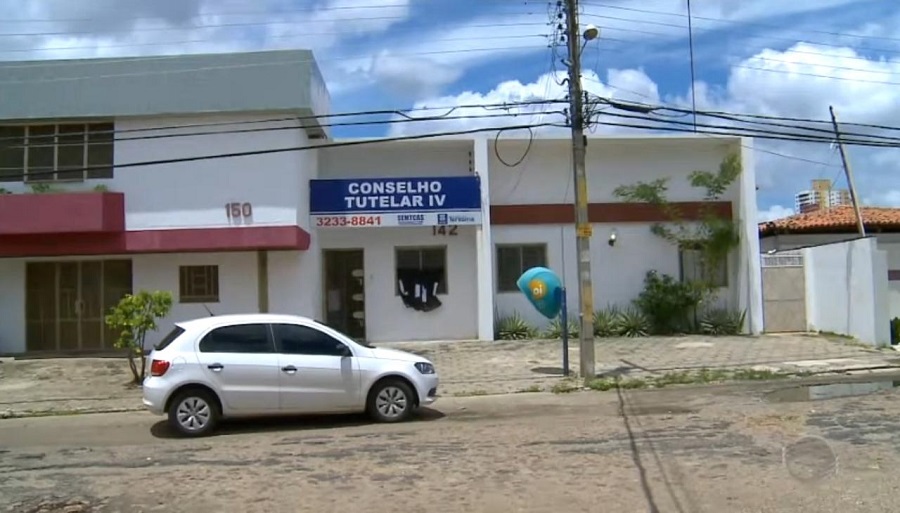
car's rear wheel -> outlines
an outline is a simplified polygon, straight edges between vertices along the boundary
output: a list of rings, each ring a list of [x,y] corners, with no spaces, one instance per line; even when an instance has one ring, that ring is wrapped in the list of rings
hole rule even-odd
[[[208,391],[200,389],[189,389],[177,394],[170,403],[168,414],[169,426],[182,435],[195,437],[207,435],[218,425],[220,414],[217,401]]]
[[[407,420],[412,414],[415,407],[415,397],[410,386],[401,380],[391,379],[377,383],[369,395],[367,409],[370,416],[378,422],[401,422]]]

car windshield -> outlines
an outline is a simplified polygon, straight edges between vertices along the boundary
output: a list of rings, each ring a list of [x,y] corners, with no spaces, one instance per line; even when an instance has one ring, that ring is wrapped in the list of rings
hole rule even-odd
[[[323,326],[335,331],[348,338],[352,340],[357,344],[363,347],[370,348],[376,348],[372,344],[364,340],[358,339],[351,337],[344,332],[340,328],[333,326],[329,325],[321,321],[316,320],[315,323],[321,326]]]

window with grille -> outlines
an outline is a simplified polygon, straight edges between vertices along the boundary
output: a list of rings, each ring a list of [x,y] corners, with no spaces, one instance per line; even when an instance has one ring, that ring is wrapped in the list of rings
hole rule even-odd
[[[114,123],[70,123],[68,124],[8,125],[0,126],[0,182],[32,182],[81,181],[87,179],[113,179],[114,149]]]
[[[219,302],[219,279],[218,266],[212,265],[205,265],[201,266],[180,266],[180,297],[179,301],[182,303],[196,303]]]
[[[528,269],[539,266],[547,267],[546,244],[528,244],[524,245],[497,245],[497,292],[515,292],[519,290],[516,284],[519,277]]]
[[[429,271],[434,272],[440,276],[437,290],[437,294],[448,294],[446,260],[446,247],[424,247],[422,248],[396,248],[395,257],[395,294],[400,295],[399,280],[399,276],[405,271]]]

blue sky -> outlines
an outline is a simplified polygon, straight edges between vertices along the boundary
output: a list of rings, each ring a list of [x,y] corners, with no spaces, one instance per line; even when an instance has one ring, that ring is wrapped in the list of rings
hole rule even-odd
[[[503,102],[528,97],[560,98],[565,91],[547,74],[553,71],[548,39],[555,2],[525,0],[31,0],[0,0],[0,60],[100,57],[295,48],[313,49],[329,84],[334,112]],[[900,125],[900,2],[888,0],[692,0],[698,105],[700,109],[808,118],[827,119],[829,104],[834,104],[843,122]],[[657,104],[689,106],[690,76],[686,0],[582,0],[581,22],[601,27],[601,38],[584,50],[585,86],[594,94]],[[840,178],[839,160],[830,145],[757,141],[757,167],[760,207],[765,217],[785,214],[795,192],[807,186],[811,178]],[[871,204],[900,206],[900,174],[896,170],[900,150],[854,148],[850,150],[862,199]],[[520,116],[508,119],[461,120],[337,130],[339,136],[381,135],[527,122]]]

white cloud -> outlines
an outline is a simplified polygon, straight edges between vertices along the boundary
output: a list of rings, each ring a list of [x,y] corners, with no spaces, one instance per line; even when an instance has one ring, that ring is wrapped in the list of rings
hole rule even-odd
[[[125,5],[121,0],[29,0],[23,10],[21,0],[0,0],[0,10],[7,19],[0,23],[0,60],[59,59],[145,55],[175,55],[187,53],[208,53],[287,48],[313,49],[333,92],[341,87],[340,78],[350,78],[333,72],[336,68],[333,60],[342,56],[336,49],[342,43],[364,37],[377,36],[410,18],[410,0],[393,0],[387,5],[373,5],[370,0],[132,0]]]
[[[900,125],[900,87],[879,82],[900,80],[900,60],[867,60],[850,49],[838,48],[824,54],[802,53],[807,46],[801,43],[783,52],[766,50],[739,65],[785,71],[781,74],[735,66],[724,85],[698,84],[698,109],[828,120],[828,105],[834,105],[843,123],[858,123]],[[761,197],[767,198],[767,203],[791,204],[794,193],[808,187],[809,180],[816,178],[839,179],[841,171],[840,159],[830,145],[789,142],[774,142],[757,139],[756,168]],[[848,149],[854,170],[859,196],[874,204],[900,205],[900,174],[897,169],[900,158],[896,149],[880,150],[853,147]],[[480,103],[499,103],[538,98],[552,99],[565,97],[566,90],[549,75],[543,75],[533,82],[507,81],[484,93],[471,91],[416,102],[415,107],[430,106],[450,107]],[[661,103],[657,86],[643,70],[609,70],[607,82],[602,83],[593,71],[585,71],[585,88],[596,95],[630,99],[652,104]],[[562,116],[540,115],[550,107],[526,107],[511,112],[516,116],[486,119],[445,120],[402,124],[392,127],[393,134],[449,131],[464,128],[500,126],[548,121],[562,122]],[[663,99],[668,104],[689,105],[688,95]],[[496,113],[484,109],[467,109],[451,115],[466,115]],[[700,123],[723,124],[727,122],[700,117]],[[769,215],[785,213],[782,207],[771,207]],[[785,128],[761,126],[763,130],[785,130]],[[846,80],[811,76],[816,74],[842,78]],[[846,126],[844,130],[863,130],[857,127]],[[635,122],[607,117],[615,122]],[[829,130],[828,124],[814,125]],[[885,134],[898,137],[898,132]],[[874,82],[872,76],[882,77]]]
[[[497,108],[467,107],[471,106],[529,102],[544,100],[564,100],[568,92],[563,72],[544,74],[533,82],[525,84],[515,80],[501,83],[486,93],[468,91],[455,95],[436,97],[415,103],[412,109],[445,109],[458,108],[443,119],[406,123],[398,123],[391,126],[391,136],[516,125],[550,123],[564,124],[565,119],[561,112],[568,105],[562,104],[547,104],[514,106],[505,111]],[[609,80],[604,84],[593,71],[584,71],[584,89],[594,95],[633,101],[636,92],[643,96],[650,96],[652,100],[658,100],[658,91],[655,83],[641,70],[609,70]],[[432,110],[426,114],[416,113],[417,117],[435,116],[440,112]],[[557,129],[552,127],[538,129],[545,132]]]
[[[758,222],[763,222],[772,221],[793,215],[796,213],[790,208],[784,207],[780,205],[774,205],[766,209],[762,209],[758,211]]]

